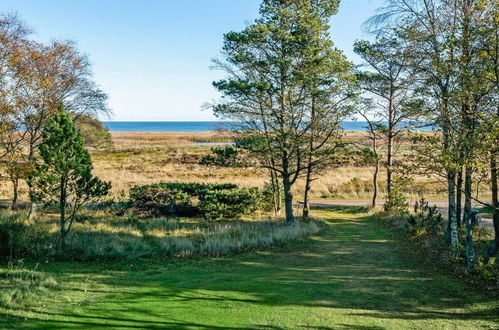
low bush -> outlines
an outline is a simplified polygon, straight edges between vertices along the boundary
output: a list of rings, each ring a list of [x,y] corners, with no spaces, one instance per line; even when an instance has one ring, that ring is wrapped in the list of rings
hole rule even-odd
[[[152,215],[171,215],[176,214],[186,216],[191,215],[195,215],[195,211],[188,212],[191,210],[191,196],[187,193],[183,191],[160,185],[154,185],[150,186],[145,186],[133,188],[130,192],[130,198],[136,207],[149,213]]]
[[[248,215],[260,208],[262,198],[262,194],[257,188],[245,189],[239,189],[235,184],[210,184],[188,183],[161,183],[159,184],[135,187],[130,190],[130,200],[137,209],[150,215],[158,216],[169,215],[183,216],[186,217],[201,216],[206,219],[215,220],[238,218],[244,215]]]
[[[409,216],[408,219],[409,228],[408,231],[409,236],[415,238],[422,237],[433,234],[436,234],[442,230],[444,219],[442,215],[436,206],[430,207],[427,201],[423,198],[415,204],[414,209],[414,213]]]
[[[234,189],[211,191],[206,193],[201,200],[199,204],[199,208],[205,219],[210,220],[237,219],[244,215],[248,215],[258,210],[262,199],[262,194],[258,189],[254,188],[248,189]]]
[[[243,165],[239,158],[239,149],[233,146],[225,146],[223,147],[215,147],[211,148],[211,154],[205,156],[200,160],[199,164],[202,165],[212,166],[227,167],[237,167]]]

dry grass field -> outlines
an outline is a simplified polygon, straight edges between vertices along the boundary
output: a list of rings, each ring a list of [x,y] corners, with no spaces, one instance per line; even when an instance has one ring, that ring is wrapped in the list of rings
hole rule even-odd
[[[105,180],[113,182],[112,197],[119,199],[126,198],[129,189],[134,186],[162,182],[171,182],[175,181],[192,182],[234,183],[242,187],[262,187],[269,179],[266,170],[251,168],[227,168],[199,165],[200,159],[211,152],[211,148],[218,143],[227,143],[233,140],[229,132],[195,132],[191,133],[171,132],[112,132],[115,149],[104,151],[91,151],[96,175]],[[368,167],[361,167],[349,165],[328,170],[318,175],[317,180],[313,182],[312,193],[312,198],[369,198],[371,190],[371,177],[372,169]],[[427,189],[427,196],[436,196],[440,188],[438,184],[428,184],[427,179],[419,178],[419,182],[425,184],[421,189]],[[9,181],[0,181],[0,199],[10,199],[11,189]],[[357,141],[366,140],[362,132],[346,132],[345,139],[349,141]],[[300,179],[294,186],[295,197],[300,200],[305,182]],[[21,191],[22,199],[26,199],[26,187],[22,186]],[[410,193],[416,198],[418,189],[417,184]],[[384,173],[380,174],[380,188],[383,189]],[[429,192],[430,187],[434,192]],[[385,192],[381,191],[381,197]]]
[[[227,168],[199,165],[201,158],[210,153],[214,143],[224,143],[232,141],[229,134],[221,132],[184,133],[162,132],[114,132],[113,137],[115,145],[115,150],[107,152],[94,152],[93,156],[96,175],[113,183],[113,195],[118,196],[125,195],[131,186],[145,184],[176,181],[191,182],[233,183],[243,187],[262,187],[269,179],[266,170],[251,168]],[[324,196],[343,195],[343,197],[357,197],[354,187],[349,191],[349,182],[356,177],[364,181],[368,186],[371,174],[371,169],[364,167],[352,167],[348,166],[330,170],[322,173],[314,184],[312,194],[317,198]],[[298,199],[303,189],[304,184],[301,179],[295,186],[295,192]],[[350,132],[347,139],[355,139],[354,135]]]

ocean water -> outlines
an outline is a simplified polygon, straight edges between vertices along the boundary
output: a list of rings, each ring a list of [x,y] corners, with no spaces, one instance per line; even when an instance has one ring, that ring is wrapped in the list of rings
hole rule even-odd
[[[196,122],[188,121],[139,121],[130,122],[116,121],[108,121],[102,123],[108,127],[110,131],[115,132],[123,131],[124,132],[200,132],[213,131],[223,129],[231,129],[231,122],[203,121]],[[365,130],[366,122],[360,121],[346,121],[342,123],[343,130],[354,131],[361,131]]]

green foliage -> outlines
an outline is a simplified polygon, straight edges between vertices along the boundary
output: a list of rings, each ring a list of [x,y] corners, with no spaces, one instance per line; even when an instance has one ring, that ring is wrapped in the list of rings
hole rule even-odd
[[[303,171],[315,172],[335,162],[335,140],[340,129],[340,121],[347,117],[351,110],[350,103],[356,93],[352,90],[354,77],[351,73],[353,66],[339,49],[335,48],[329,34],[329,25],[331,17],[339,8],[339,1],[312,1],[308,0],[274,1],[263,1],[259,11],[260,17],[240,32],[230,32],[224,35],[222,58],[216,61],[217,67],[227,73],[226,78],[212,83],[222,96],[211,108],[217,117],[239,123],[238,139],[243,138],[239,146],[252,155],[257,166],[273,170],[281,174],[284,187],[286,219],[291,222],[293,218],[291,187]]]
[[[441,231],[444,220],[442,215],[436,206],[430,207],[427,201],[423,197],[420,201],[415,203],[414,209],[414,213],[409,216],[408,220],[409,226],[410,224],[408,235],[417,239],[418,239],[424,236],[432,234],[436,234]]]
[[[211,148],[212,154],[206,156],[201,159],[200,165],[209,165],[223,167],[236,167],[241,165],[239,158],[239,153],[238,149],[232,146],[225,146],[223,147],[215,147]]]
[[[191,195],[184,191],[170,187],[167,185],[158,184],[149,186],[135,187],[130,190],[130,198],[133,204],[138,208],[146,211],[153,215],[171,215],[175,214],[185,216],[195,215],[196,210],[192,210],[191,201]]]
[[[274,198],[277,199],[281,198],[281,201],[275,201],[277,205],[278,204],[283,202],[284,193],[281,185],[274,187],[271,182],[266,182],[261,192],[261,196],[260,207],[261,210],[267,212],[275,211]]]
[[[260,203],[262,199],[262,194],[257,188],[250,188],[248,189],[233,189],[210,191],[204,195],[199,204],[199,208],[205,219],[210,220],[214,220],[235,219],[239,218],[243,215],[248,215],[254,212],[260,208]]]
[[[89,115],[82,114],[74,117],[75,124],[78,129],[82,134],[85,142],[85,147],[103,150],[109,149],[113,147],[113,143],[111,134],[108,128],[105,126],[98,120]]]
[[[236,185],[232,184],[213,184],[191,183],[161,183],[158,184],[134,187],[130,190],[130,201],[141,211],[156,215],[169,215],[188,216],[190,217],[200,215],[210,220],[221,219],[237,218],[243,215],[247,215],[255,211],[261,206],[262,194],[258,189],[238,189]]]
[[[384,210],[392,214],[401,215],[408,215],[408,206],[407,197],[404,192],[404,187],[407,183],[407,179],[399,177],[398,178],[394,178],[392,188],[390,192],[387,196],[387,200],[384,205]]]
[[[48,203],[58,203],[61,219],[61,249],[63,249],[66,234],[70,231],[73,220],[77,213],[84,204],[106,195],[111,187],[110,183],[101,181],[99,178],[92,176],[92,163],[90,155],[85,147],[82,134],[75,126],[70,114],[66,113],[61,105],[57,114],[47,121],[42,134],[42,141],[39,146],[39,150],[43,163],[37,164],[36,169],[31,175],[32,194],[31,198],[35,201],[40,201]],[[72,201],[67,215],[66,211],[68,201]]]

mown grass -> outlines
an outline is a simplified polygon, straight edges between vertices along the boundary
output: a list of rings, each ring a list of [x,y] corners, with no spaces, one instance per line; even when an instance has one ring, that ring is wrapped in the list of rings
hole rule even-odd
[[[399,254],[391,232],[373,221],[367,214],[345,210],[315,210],[314,215],[327,221],[327,228],[311,239],[272,250],[200,260],[195,259],[163,261],[144,260],[122,263],[89,263],[59,262],[42,265],[43,271],[56,277],[61,286],[50,298],[42,298],[43,303],[24,308],[0,309],[0,327],[48,328],[164,328],[187,329],[441,329],[456,329],[497,328],[499,324],[499,304],[496,296],[471,290],[465,282],[439,273],[434,273]]]

